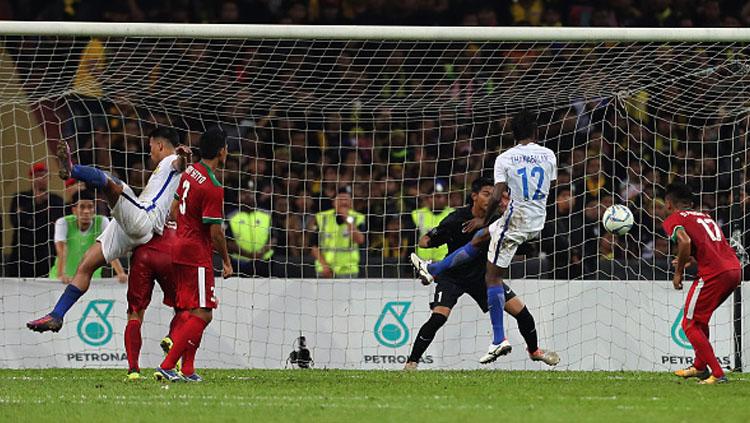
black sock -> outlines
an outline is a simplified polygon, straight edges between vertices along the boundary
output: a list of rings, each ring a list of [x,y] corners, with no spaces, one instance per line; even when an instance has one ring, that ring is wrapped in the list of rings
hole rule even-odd
[[[443,314],[433,313],[425,324],[421,328],[414,342],[411,353],[408,360],[411,362],[419,362],[419,361],[423,354],[431,343],[436,333],[445,323],[448,319]]]
[[[534,318],[528,310],[526,306],[515,316],[514,316],[517,321],[518,328],[526,342],[527,350],[531,353],[538,349],[538,341]]]

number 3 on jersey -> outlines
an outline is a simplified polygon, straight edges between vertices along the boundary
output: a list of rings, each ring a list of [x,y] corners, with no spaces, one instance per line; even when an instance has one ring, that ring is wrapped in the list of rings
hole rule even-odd
[[[528,181],[529,177],[534,178],[538,176],[537,187],[533,195],[532,200],[540,200],[545,198],[545,196],[542,192],[542,188],[544,181],[545,173],[543,168],[539,166],[535,166],[527,174],[527,168],[521,168],[516,171],[522,178],[522,182],[523,194],[524,200],[529,200],[529,183]]]
[[[717,242],[722,240],[722,234],[720,228],[714,220],[710,218],[701,218],[696,221],[703,226],[711,240]]]
[[[190,187],[191,186],[189,180],[184,180],[182,186],[183,191],[182,196],[179,205],[179,210],[182,215],[185,215],[186,211],[186,200]]]

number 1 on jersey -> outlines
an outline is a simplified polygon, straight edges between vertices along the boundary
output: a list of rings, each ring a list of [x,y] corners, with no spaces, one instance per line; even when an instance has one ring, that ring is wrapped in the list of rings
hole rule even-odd
[[[538,180],[537,187],[531,200],[540,200],[546,197],[542,192],[542,188],[544,180],[544,170],[541,166],[536,166],[531,169],[530,175],[532,178],[538,176]],[[522,178],[522,182],[523,194],[524,200],[529,200],[529,196],[528,179],[527,170],[524,166],[524,168],[520,168],[516,171]]]
[[[186,211],[186,200],[190,186],[191,186],[189,181],[185,180],[182,185],[183,191],[181,199],[179,205],[179,210],[182,215],[185,215]]]
[[[706,231],[709,237],[713,241],[721,241],[722,237],[721,231],[719,227],[714,220],[709,218],[707,219],[700,218],[695,220],[702,225]]]

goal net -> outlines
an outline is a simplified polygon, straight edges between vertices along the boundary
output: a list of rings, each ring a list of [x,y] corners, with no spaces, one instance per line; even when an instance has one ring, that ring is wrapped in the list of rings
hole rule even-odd
[[[408,258],[435,215],[468,203],[473,179],[490,175],[496,155],[514,144],[509,119],[522,108],[534,112],[539,122],[539,142],[557,152],[559,173],[548,203],[547,225],[539,238],[523,247],[511,265],[509,283],[535,316],[540,346],[560,353],[562,370],[667,370],[689,365],[693,353],[679,325],[685,293],[671,289],[670,243],[660,226],[666,215],[663,190],[671,180],[687,180],[696,192],[696,207],[713,215],[726,237],[747,246],[747,176],[750,81],[746,31],[587,31],[565,29],[369,28],[117,25],[58,25],[60,31],[20,25],[0,27],[0,142],[4,277],[0,299],[0,367],[124,367],[125,287],[111,280],[108,268],[68,317],[61,333],[38,335],[24,330],[23,323],[50,310],[63,288],[50,268],[55,258],[54,230],[56,219],[72,213],[69,203],[77,186],[58,180],[53,152],[58,141],[69,142],[76,161],[105,169],[139,191],[155,165],[149,158],[147,134],[158,125],[178,129],[183,142],[194,147],[202,131],[217,124],[228,133],[229,159],[218,175],[224,187],[226,226],[241,258],[234,262],[242,276],[216,283],[220,305],[198,358],[199,367],[283,367],[303,335],[317,367],[400,368],[422,323],[428,319],[435,289],[418,283]],[[423,368],[474,368],[492,337],[489,317],[465,294],[423,358]],[[314,245],[332,245],[316,217],[333,207],[332,198],[343,189],[351,190],[351,210],[359,212],[365,240],[358,247],[335,245],[350,252],[336,263],[335,279],[322,278],[311,251]],[[739,366],[747,330],[739,291],[713,316],[711,338],[723,366]],[[144,322],[143,366],[159,364],[159,342],[171,317],[157,290]],[[624,237],[605,233],[598,221],[606,206],[626,204],[635,216],[635,227]],[[493,368],[538,369],[542,366],[529,361],[513,317],[506,314],[507,334],[516,348]],[[98,213],[108,215],[106,203],[98,202]],[[436,259],[441,251],[419,252]]]

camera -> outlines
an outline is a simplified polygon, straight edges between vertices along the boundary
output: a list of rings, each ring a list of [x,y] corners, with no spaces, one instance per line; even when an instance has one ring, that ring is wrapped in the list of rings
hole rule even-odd
[[[305,336],[301,335],[295,340],[296,349],[291,352],[288,357],[287,362],[293,366],[303,369],[312,367],[314,365],[314,361],[309,350],[306,345],[306,340]]]

